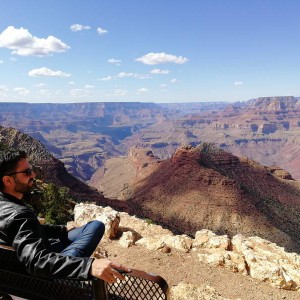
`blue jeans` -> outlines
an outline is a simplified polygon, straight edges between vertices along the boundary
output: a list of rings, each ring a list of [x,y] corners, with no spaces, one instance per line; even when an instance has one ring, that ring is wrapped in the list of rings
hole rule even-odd
[[[105,225],[101,222],[96,220],[90,222],[83,226],[74,229],[68,232],[68,240],[50,240],[51,245],[50,250],[54,252],[60,253],[66,256],[85,257],[90,257],[96,248],[100,241],[104,233],[105,229]]]

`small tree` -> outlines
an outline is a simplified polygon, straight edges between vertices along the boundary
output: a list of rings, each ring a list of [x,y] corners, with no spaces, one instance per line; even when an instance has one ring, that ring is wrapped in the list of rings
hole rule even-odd
[[[64,224],[72,219],[72,213],[70,212],[72,207],[72,200],[70,196],[67,188],[60,188],[51,183],[47,184],[41,196],[41,208],[40,215],[44,216],[47,223],[54,224]]]

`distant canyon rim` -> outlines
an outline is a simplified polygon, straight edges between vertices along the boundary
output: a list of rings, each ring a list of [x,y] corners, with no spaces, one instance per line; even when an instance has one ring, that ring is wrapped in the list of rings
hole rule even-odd
[[[211,142],[238,156],[245,156],[267,166],[276,165],[290,172],[295,179],[300,179],[300,100],[296,97],[289,96],[285,97],[265,97],[237,103],[212,102],[160,104],[154,103],[88,103],[54,104],[0,103],[0,124],[5,127],[13,127],[26,133],[42,142],[52,154],[63,162],[70,173],[79,179],[89,183],[94,182],[93,176],[105,163],[106,159],[122,156],[127,156],[130,147],[135,146],[151,150],[154,155],[162,159],[170,158],[178,147],[185,145],[197,145],[203,142]]]

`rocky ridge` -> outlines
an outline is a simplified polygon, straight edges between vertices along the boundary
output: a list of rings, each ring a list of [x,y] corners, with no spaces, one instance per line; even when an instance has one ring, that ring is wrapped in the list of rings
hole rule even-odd
[[[207,228],[219,234],[227,234],[231,237],[240,233],[249,236],[257,235],[270,240],[295,251],[300,251],[298,242],[299,230],[299,210],[300,196],[299,182],[281,178],[291,178],[290,174],[285,171],[275,167],[266,167],[244,157],[237,157],[207,143],[202,147],[183,147],[177,150],[171,159],[165,160],[156,159],[149,151],[136,148],[132,148],[128,157],[116,162],[120,169],[123,160],[131,167],[130,176],[120,178],[119,174],[110,169],[108,163],[101,181],[104,195],[108,189],[119,200],[127,203],[132,213],[148,218],[169,227],[178,232],[192,234],[199,228]],[[117,175],[119,181],[117,185],[113,184]],[[137,165],[136,157],[140,157]]]
[[[241,299],[297,299],[300,288],[300,276],[298,271],[300,266],[300,256],[295,253],[286,253],[282,247],[258,237],[248,237],[238,234],[231,239],[226,235],[217,235],[210,230],[204,229],[197,231],[194,239],[184,235],[174,235],[170,231],[159,226],[137,218],[126,213],[119,213],[108,207],[104,208],[89,204],[78,204],[75,209],[75,225],[81,225],[91,220],[96,219],[103,221],[106,225],[106,237],[96,250],[95,256],[109,256],[107,250],[112,248],[112,244],[118,244],[118,251],[123,251],[127,255],[131,256],[130,249],[139,248],[142,253],[161,253],[162,263],[168,265],[168,260],[172,260],[172,256],[178,253],[187,260],[192,255],[197,261],[194,269],[189,271],[195,272],[204,263],[221,272],[231,272],[253,278],[259,282],[267,283],[280,289],[298,292],[270,298],[266,297],[261,290],[251,295],[245,297],[244,293],[240,290],[236,294]],[[166,269],[161,268],[159,274],[167,279],[170,285],[171,300],[198,299],[225,299],[214,287],[196,284],[187,276],[181,283],[177,278],[172,277]],[[145,264],[148,257],[144,256]],[[156,271],[151,268],[151,272]],[[191,278],[194,277],[189,272]]]

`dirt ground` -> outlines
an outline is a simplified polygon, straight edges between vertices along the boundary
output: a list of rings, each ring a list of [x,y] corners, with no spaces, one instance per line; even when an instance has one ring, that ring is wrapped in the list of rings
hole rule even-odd
[[[222,268],[212,267],[204,263],[198,261],[197,253],[193,252],[187,254],[174,250],[170,253],[164,253],[156,251],[150,251],[140,245],[135,245],[126,249],[121,247],[117,240],[108,240],[106,239],[101,242],[101,252],[104,253],[111,259],[129,267],[142,270],[162,276],[168,283],[169,287],[174,286],[181,282],[199,285],[208,285],[216,289],[222,297],[230,299],[253,300],[300,300],[300,292],[282,290],[271,286],[266,282],[261,282],[250,277],[241,275]]]

